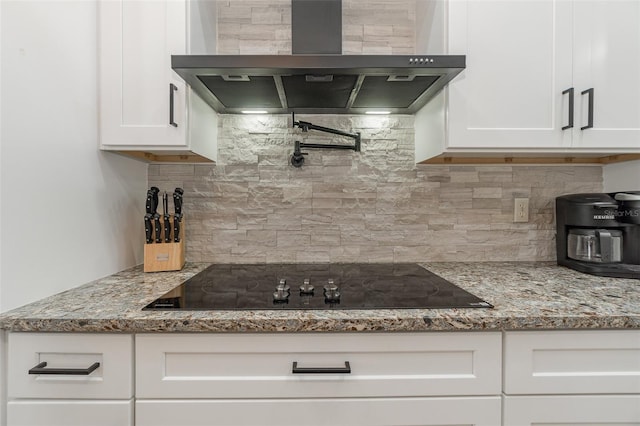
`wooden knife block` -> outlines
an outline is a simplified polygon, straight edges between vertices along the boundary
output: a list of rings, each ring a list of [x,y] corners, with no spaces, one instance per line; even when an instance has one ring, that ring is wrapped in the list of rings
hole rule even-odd
[[[160,243],[144,243],[144,272],[176,271],[182,269],[185,263],[185,220],[184,217],[180,223],[180,242]],[[164,229],[160,230],[164,240]],[[173,227],[173,216],[171,216],[170,221]],[[155,227],[152,233],[155,239]],[[173,241],[173,230],[172,228],[171,238]],[[163,221],[161,220],[160,225],[163,228]]]

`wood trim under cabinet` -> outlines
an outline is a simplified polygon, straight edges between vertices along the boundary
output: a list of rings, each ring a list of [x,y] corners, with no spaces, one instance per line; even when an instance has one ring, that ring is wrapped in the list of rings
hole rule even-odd
[[[537,157],[510,157],[506,156],[502,157],[463,157],[442,155],[419,162],[418,164],[442,164],[440,165],[457,164],[607,164],[627,161],[640,160],[640,154],[619,154],[617,155],[610,155],[598,157],[594,156],[587,157],[571,156]]]
[[[214,161],[202,156],[195,154],[179,154],[173,153],[161,154],[142,151],[122,151],[110,151],[147,162],[166,163],[215,163]]]

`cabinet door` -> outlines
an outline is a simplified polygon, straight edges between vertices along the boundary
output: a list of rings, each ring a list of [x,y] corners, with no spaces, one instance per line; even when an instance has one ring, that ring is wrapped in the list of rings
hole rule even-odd
[[[449,54],[466,54],[467,68],[448,87],[448,148],[503,148],[526,149],[571,147],[571,132],[561,130],[568,122],[568,94],[561,93],[572,86],[571,4],[565,1],[543,0],[501,1],[478,0],[449,2]]]
[[[112,401],[34,400],[16,400],[8,403],[7,425],[16,426],[126,426],[133,425],[133,400],[125,401]]]
[[[353,399],[291,399],[231,400],[136,400],[136,426],[142,426],[296,426],[394,426],[462,425],[493,426],[500,425],[501,411],[500,396],[481,398],[375,398]]]
[[[574,146],[582,148],[600,148],[604,149],[631,148],[640,151],[640,2],[636,0],[618,0],[614,1],[600,0],[582,0],[574,2],[574,78],[576,90],[576,126],[574,130]],[[593,128],[580,130],[588,124],[589,94],[580,95],[586,89],[593,89]]]
[[[186,5],[184,1],[130,0],[106,0],[100,2],[99,15],[100,129],[102,148],[144,146],[183,146],[187,145],[186,132],[186,85],[171,68],[171,54],[186,54]],[[173,121],[177,126],[171,125],[170,109],[173,109]]]
[[[568,426],[572,425],[579,426],[587,425],[608,426],[640,426],[640,395],[626,396],[618,396],[614,395],[608,396],[600,395],[598,396],[550,396],[528,397],[505,397],[503,402],[504,412],[503,425],[513,425],[526,426],[541,425],[552,426],[557,425]]]

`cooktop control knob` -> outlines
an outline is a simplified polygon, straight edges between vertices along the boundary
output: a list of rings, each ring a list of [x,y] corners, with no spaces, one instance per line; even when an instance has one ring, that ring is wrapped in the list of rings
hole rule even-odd
[[[290,287],[286,283],[286,279],[280,279],[279,283],[276,288],[276,290],[273,294],[273,299],[274,303],[280,303],[287,302],[290,295]]]
[[[324,286],[325,303],[339,303],[340,299],[340,294],[338,286],[336,286],[333,279],[329,279],[327,285]]]
[[[305,278],[303,283],[304,284],[300,286],[300,294],[306,295],[313,294],[314,292],[314,286],[310,284],[310,279],[306,278]]]

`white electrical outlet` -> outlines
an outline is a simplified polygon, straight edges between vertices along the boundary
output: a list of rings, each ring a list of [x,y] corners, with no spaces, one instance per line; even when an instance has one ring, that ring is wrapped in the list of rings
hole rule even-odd
[[[529,198],[514,198],[514,222],[529,222]]]

